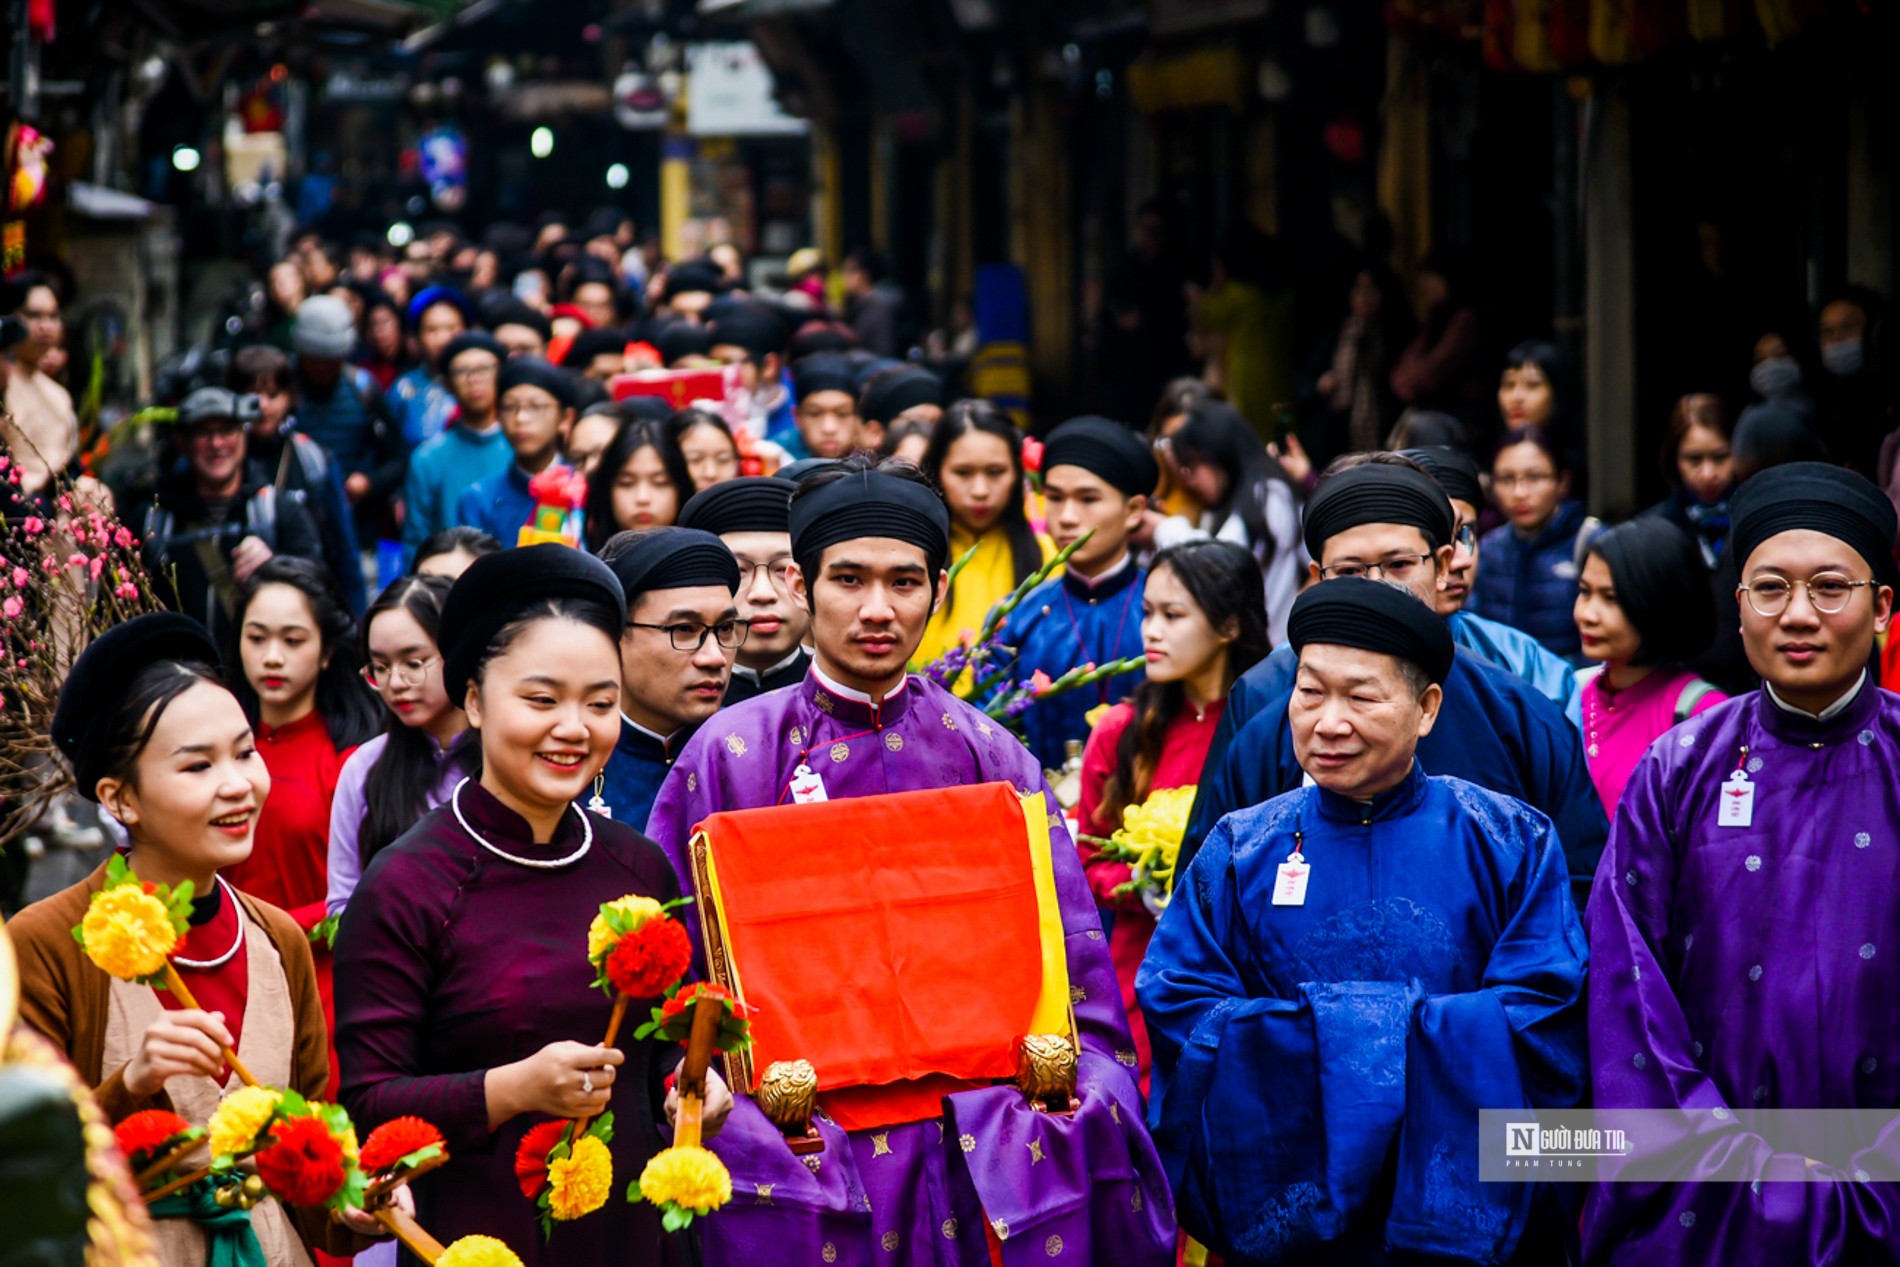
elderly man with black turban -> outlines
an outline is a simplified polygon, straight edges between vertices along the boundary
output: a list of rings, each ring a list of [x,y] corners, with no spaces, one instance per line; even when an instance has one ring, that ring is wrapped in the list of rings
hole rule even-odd
[[[1587,920],[1594,957],[1589,1004],[1593,1095],[1597,1107],[1697,1111],[1695,1134],[1671,1138],[1673,1172],[1700,1180],[1662,1186],[1607,1182],[1593,1191],[1583,1228],[1588,1260],[1613,1264],[1770,1264],[1893,1260],[1900,1252],[1900,1156],[1891,1129],[1900,1083],[1900,777],[1900,696],[1879,689],[1868,673],[1869,658],[1894,609],[1896,510],[1873,483],[1843,468],[1797,461],[1752,476],[1732,497],[1729,550],[1739,570],[1740,625],[1748,660],[1764,683],[1666,732],[1639,762],[1621,797]],[[1851,1110],[1825,1135],[1798,1121],[1786,1131],[1754,1114],[1747,1124],[1731,1110]]]
[[[1608,831],[1604,812],[1588,773],[1578,731],[1552,702],[1524,680],[1460,646],[1445,680],[1443,709],[1437,725],[1419,743],[1418,756],[1427,773],[1454,776],[1526,802],[1555,822],[1581,906]],[[1431,607],[1444,589],[1454,551],[1455,515],[1442,485],[1421,467],[1394,454],[1327,474],[1306,506],[1305,534],[1314,578],[1324,585],[1345,577],[1365,576],[1399,582]],[[1295,657],[1283,647],[1235,682],[1211,748],[1184,851],[1183,865],[1221,816],[1298,787],[1303,778],[1289,723]]]
[[[811,611],[814,660],[803,682],[727,707],[690,740],[663,786],[648,823],[690,893],[696,886],[687,851],[696,825],[723,812],[1001,782],[1040,799],[1049,816],[1053,894],[1050,941],[997,929],[1025,957],[1060,944],[1079,1045],[1079,1104],[1072,1120],[1036,1112],[1015,1088],[950,1084],[919,1120],[847,1131],[834,1120],[816,1124],[827,1142],[819,1167],[796,1155],[753,1100],[742,1098],[715,1147],[732,1172],[734,1200],[700,1232],[708,1267],[831,1261],[914,1267],[983,1267],[992,1262],[985,1223],[1015,1257],[1165,1267],[1174,1262],[1175,1229],[1161,1168],[1143,1125],[1133,1049],[1114,971],[1075,848],[1036,760],[1004,727],[946,689],[905,670],[944,591],[950,549],[948,511],[913,466],[857,457],[812,473],[798,487],[789,511],[795,597]],[[799,1015],[789,1023],[815,1030],[892,1024],[851,1004],[858,995],[841,979],[837,1004],[825,1015]],[[789,892],[813,885],[790,846],[774,884]],[[1007,847],[1003,840],[971,832],[970,858]],[[900,1020],[913,1028],[939,1020],[925,1008]],[[865,841],[867,875],[876,874],[877,845]],[[699,922],[690,906],[683,916],[697,938]]]
[[[1421,739],[1436,731],[1457,653],[1442,619],[1404,585],[1356,577],[1310,587],[1291,608],[1288,636],[1299,658],[1291,718],[1294,752],[1310,783],[1223,818],[1180,880],[1136,981],[1155,1050],[1150,1118],[1185,1230],[1231,1260],[1373,1264],[1420,1259],[1493,1263],[1574,1262],[1575,1220],[1551,1185],[1481,1183],[1479,1110],[1570,1108],[1584,1091],[1584,937],[1567,889],[1564,855],[1550,819],[1522,802],[1452,777],[1426,775],[1415,756]]]

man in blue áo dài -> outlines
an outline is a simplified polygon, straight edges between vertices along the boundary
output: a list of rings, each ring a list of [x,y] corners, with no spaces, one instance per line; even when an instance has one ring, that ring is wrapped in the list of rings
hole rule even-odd
[[[1314,783],[1222,818],[1179,883],[1136,980],[1155,1051],[1150,1122],[1170,1178],[1182,1227],[1234,1263],[1404,1263],[1415,1255],[1482,1263],[1564,1262],[1576,1221],[1551,1186],[1479,1181],[1479,1109],[1569,1108],[1581,1097],[1586,1071],[1583,1006],[1586,949],[1551,820],[1521,802],[1454,778],[1425,775],[1414,752],[1439,719],[1456,650],[1441,618],[1402,585],[1347,578],[1307,589],[1291,610],[1288,635],[1299,657],[1291,714],[1295,752]]]
[[[712,534],[695,529],[663,528],[617,534],[605,543],[600,555],[619,579],[628,599],[628,624],[622,639],[621,733],[588,807],[644,831],[653,802],[672,764],[699,726],[721,707],[737,646],[744,642],[747,626],[738,616],[734,600],[740,577],[731,552]]]
[[[1640,761],[1620,801],[1591,905],[1590,1053],[1594,1104],[1600,1109],[1680,1110],[1696,1138],[1669,1140],[1680,1183],[1602,1183],[1590,1194],[1582,1233],[1592,1263],[1757,1265],[1888,1262],[1900,1257],[1900,1153],[1891,1124],[1900,1093],[1900,696],[1880,689],[1867,670],[1877,633],[1887,629],[1900,576],[1894,562],[1896,512],[1882,491],[1858,474],[1821,463],[1789,463],[1750,477],[1732,497],[1728,556],[1738,566],[1741,640],[1764,688],[1730,699],[1664,734]],[[1810,1118],[1774,1135],[1746,1120],[1751,1109],[1869,1110],[1860,1135]]]
[[[1524,801],[1549,816],[1558,830],[1580,909],[1608,832],[1604,811],[1585,764],[1579,732],[1551,702],[1522,679],[1460,647],[1448,673],[1443,712],[1435,728],[1419,741],[1418,758],[1428,773],[1450,775]],[[1393,454],[1377,454],[1324,477],[1306,507],[1305,538],[1317,581],[1364,574],[1399,581],[1434,609],[1452,558],[1455,520],[1443,487],[1417,464]],[[1177,870],[1181,871],[1219,817],[1300,786],[1303,778],[1288,724],[1293,659],[1290,649],[1280,649],[1235,682],[1213,743]]]
[[[1050,434],[1045,445],[1042,476],[1048,529],[1058,548],[1067,548],[1092,530],[1094,535],[1069,558],[1063,575],[1048,580],[1029,593],[997,629],[996,640],[1016,651],[1004,667],[1011,681],[1027,680],[1038,670],[1053,679],[1079,666],[1142,656],[1142,597],[1146,574],[1136,563],[1129,545],[1160,475],[1148,444],[1128,427],[1100,417],[1082,417],[1065,422]],[[1022,716],[1026,745],[1046,769],[1059,770],[1065,765],[1067,742],[1087,740],[1089,711],[1119,701],[1142,682],[1138,669],[1038,702]]]

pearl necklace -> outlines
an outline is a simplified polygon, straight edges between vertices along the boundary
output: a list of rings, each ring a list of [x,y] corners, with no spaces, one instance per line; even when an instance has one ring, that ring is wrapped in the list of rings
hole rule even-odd
[[[194,969],[204,970],[217,968],[231,960],[243,945],[245,936],[244,928],[245,918],[242,909],[238,906],[235,894],[221,876],[214,876],[215,881],[222,891],[223,899],[230,904],[236,916],[237,930],[235,940],[227,950],[215,958],[200,961],[188,959],[175,953],[171,958],[175,964]]]
[[[466,775],[456,786],[451,797],[452,810],[462,829],[478,844],[498,857],[521,866],[545,870],[559,869],[578,861],[587,854],[591,847],[593,836],[591,824],[586,814],[577,806],[570,805],[581,821],[583,829],[583,839],[578,849],[566,857],[557,859],[537,859],[520,857],[509,853],[492,844],[473,828],[463,814],[459,802],[460,792],[470,780]]]

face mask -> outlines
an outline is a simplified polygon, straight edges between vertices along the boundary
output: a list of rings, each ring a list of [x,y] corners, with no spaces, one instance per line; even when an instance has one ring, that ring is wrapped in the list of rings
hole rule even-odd
[[[1823,362],[1828,371],[1838,376],[1847,376],[1860,372],[1864,363],[1863,342],[1857,338],[1821,346],[1821,353]]]
[[[1800,367],[1793,359],[1785,357],[1769,357],[1756,364],[1751,371],[1749,380],[1751,388],[1764,399],[1772,399],[1789,394],[1800,386],[1802,379]]]

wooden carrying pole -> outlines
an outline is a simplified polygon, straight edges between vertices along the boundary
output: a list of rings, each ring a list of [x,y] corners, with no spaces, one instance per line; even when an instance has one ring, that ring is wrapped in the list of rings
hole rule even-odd
[[[162,968],[166,987],[187,1009],[203,1010],[168,958]],[[256,1087],[261,1085],[230,1048],[220,1046],[220,1051],[225,1061],[247,1086]]]
[[[675,1124],[674,1147],[701,1147],[706,1074],[710,1066],[724,1011],[724,1004],[720,999],[702,996],[696,1001],[693,1023],[678,1081],[679,1101]]]

